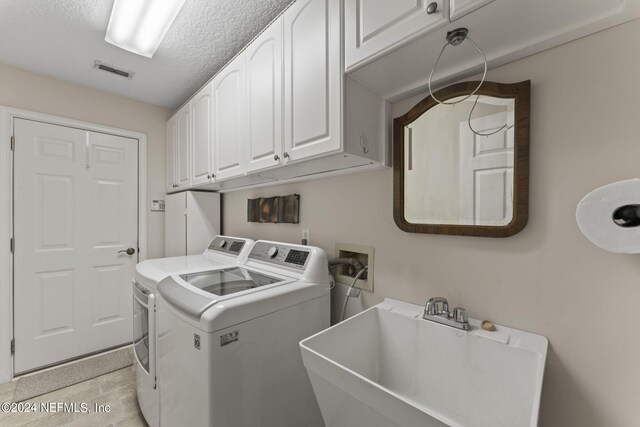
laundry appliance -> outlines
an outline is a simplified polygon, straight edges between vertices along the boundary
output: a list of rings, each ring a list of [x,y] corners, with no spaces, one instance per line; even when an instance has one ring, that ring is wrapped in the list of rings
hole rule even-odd
[[[324,425],[310,382],[303,365],[298,342],[328,327],[330,322],[330,284],[326,254],[320,248],[257,240],[243,264],[196,273],[174,274],[159,282],[158,323],[158,364],[160,396],[160,423],[165,426],[181,425],[227,427],[296,427]]]
[[[159,425],[159,391],[157,385],[157,332],[157,283],[172,274],[190,273],[224,267],[228,268],[243,263],[246,259],[254,242],[249,239],[217,235],[213,238],[208,247],[203,253],[196,255],[174,257],[146,260],[136,265],[135,278],[133,282],[133,289],[134,349],[136,368],[136,386],[139,405],[148,424],[154,427]]]

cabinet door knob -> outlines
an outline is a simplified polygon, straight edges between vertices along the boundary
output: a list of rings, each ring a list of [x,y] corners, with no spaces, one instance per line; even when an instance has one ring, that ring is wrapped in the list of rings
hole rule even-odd
[[[284,151],[283,156],[285,159],[290,157],[288,153],[286,151],[285,153]]]
[[[437,2],[433,2],[429,3],[426,9],[427,14],[431,15],[437,12],[438,6]]]
[[[277,155],[279,154],[274,154],[274,160],[277,161],[281,158]]]
[[[209,173],[207,176],[207,179],[211,179],[211,175]]]

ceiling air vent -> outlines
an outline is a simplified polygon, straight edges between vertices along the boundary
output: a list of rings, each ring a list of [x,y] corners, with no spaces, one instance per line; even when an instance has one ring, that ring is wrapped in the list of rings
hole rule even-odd
[[[95,60],[94,64],[94,68],[100,70],[114,74],[118,76],[130,79],[132,79],[132,78],[134,74],[133,72],[124,71],[103,63],[101,61]]]

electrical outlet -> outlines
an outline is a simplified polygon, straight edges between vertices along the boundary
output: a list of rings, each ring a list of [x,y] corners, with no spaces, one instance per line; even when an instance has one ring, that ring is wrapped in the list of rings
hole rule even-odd
[[[366,291],[373,292],[374,266],[374,247],[360,245],[340,243],[335,243],[335,257],[340,258],[355,258],[368,268],[367,272],[356,282],[355,287]],[[356,274],[352,266],[336,266],[336,282],[350,286]]]
[[[308,245],[309,243],[309,229],[302,229],[301,243],[304,245]]]

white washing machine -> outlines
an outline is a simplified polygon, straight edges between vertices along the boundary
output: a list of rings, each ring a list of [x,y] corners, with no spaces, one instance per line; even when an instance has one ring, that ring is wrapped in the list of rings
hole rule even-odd
[[[136,383],[139,406],[148,424],[154,427],[159,426],[159,396],[157,384],[157,336],[156,332],[157,306],[157,284],[163,279],[174,273],[188,273],[222,267],[229,267],[243,263],[246,259],[254,242],[252,240],[226,236],[215,236],[204,253],[196,255],[146,260],[136,265],[135,278],[133,282],[134,306],[133,318],[134,322],[134,351],[136,358]]]
[[[160,401],[160,421],[162,426],[267,427],[325,426],[301,358],[299,341],[330,326],[330,286],[326,254],[319,248],[264,241],[256,241],[244,265],[193,274],[172,275],[159,283],[158,324],[158,350]]]

